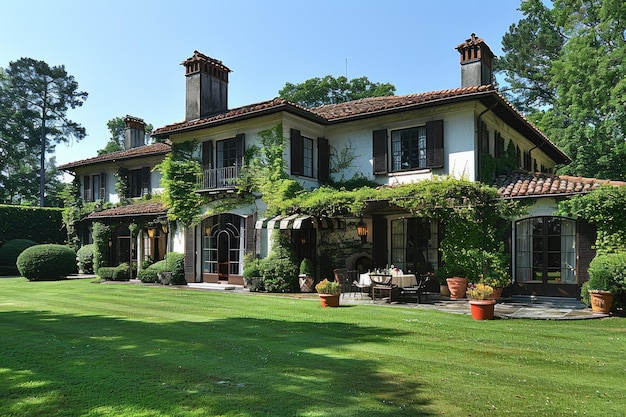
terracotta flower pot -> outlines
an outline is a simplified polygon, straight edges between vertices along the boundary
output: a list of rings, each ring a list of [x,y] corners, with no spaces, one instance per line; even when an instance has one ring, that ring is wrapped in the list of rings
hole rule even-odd
[[[323,308],[328,307],[337,307],[339,306],[339,302],[340,294],[320,294],[322,293],[318,294],[320,298],[321,305]]]
[[[614,294],[610,292],[606,291],[593,291],[591,290],[589,291],[592,310],[593,313],[609,314],[612,305]]]
[[[501,297],[503,290],[503,288],[495,287],[493,290],[492,296],[489,298],[493,300],[497,300]]]
[[[450,293],[450,299],[461,299],[465,297],[467,286],[467,278],[455,277],[447,278],[447,282]]]
[[[490,320],[494,318],[494,312],[496,301],[494,300],[469,300],[472,318],[475,320]]]
[[[450,296],[450,292],[448,286],[444,284],[440,284],[440,294],[443,296]]]

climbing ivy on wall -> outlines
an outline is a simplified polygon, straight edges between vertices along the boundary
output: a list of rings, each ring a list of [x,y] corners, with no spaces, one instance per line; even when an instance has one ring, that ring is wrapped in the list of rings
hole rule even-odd
[[[586,220],[597,227],[597,235],[595,245],[598,254],[626,251],[626,197],[626,186],[617,186],[605,185],[585,195],[579,195],[559,203],[558,214],[570,217],[578,217]]]
[[[171,152],[164,159],[156,168],[160,170],[162,175],[162,184],[164,188],[163,199],[163,203],[168,209],[168,218],[172,221],[178,221],[187,226],[198,222],[199,210],[202,203],[201,197],[195,192],[197,188],[197,181],[202,172],[200,163],[194,155],[196,148],[196,142],[185,142],[178,144],[173,144]]]

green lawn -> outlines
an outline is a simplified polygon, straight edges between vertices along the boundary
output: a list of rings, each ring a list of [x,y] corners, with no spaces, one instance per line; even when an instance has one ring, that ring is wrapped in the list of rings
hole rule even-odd
[[[121,284],[97,284],[85,279],[56,282],[30,282],[21,278],[0,279],[0,415],[5,416],[379,416],[535,416],[621,416],[626,414],[626,318],[568,321],[497,320],[486,322],[471,321],[471,317],[421,309],[363,305],[321,310],[318,301],[256,294],[234,294]]]

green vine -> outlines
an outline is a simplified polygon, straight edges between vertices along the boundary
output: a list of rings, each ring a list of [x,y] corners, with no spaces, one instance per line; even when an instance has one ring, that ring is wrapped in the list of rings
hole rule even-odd
[[[585,195],[576,196],[559,203],[558,214],[570,217],[580,217],[595,225],[597,229],[597,235],[595,245],[598,254],[626,251],[626,209],[626,186],[615,186],[605,185]]]
[[[198,222],[199,210],[202,203],[201,197],[196,193],[198,177],[202,174],[200,162],[193,156],[196,149],[196,142],[184,142],[184,143],[172,145],[172,150],[155,169],[159,169],[162,174],[162,184],[164,189],[163,198],[164,205],[168,208],[168,218],[172,221],[178,221],[187,226]]]
[[[109,253],[109,242],[111,238],[112,227],[107,226],[100,222],[93,222],[92,234],[94,249],[93,248],[94,256],[94,271],[103,266],[109,266],[107,260]]]
[[[80,244],[80,240],[77,233],[76,223],[80,220],[82,216],[83,202],[80,191],[80,176],[75,176],[72,182],[66,186],[62,193],[62,195],[64,202],[64,207],[62,216],[67,232],[67,242],[74,250],[78,250]]]
[[[116,175],[117,179],[116,186],[116,192],[118,196],[121,205],[126,205],[131,203],[131,199],[128,198],[129,194],[129,169],[120,167],[115,175]]]

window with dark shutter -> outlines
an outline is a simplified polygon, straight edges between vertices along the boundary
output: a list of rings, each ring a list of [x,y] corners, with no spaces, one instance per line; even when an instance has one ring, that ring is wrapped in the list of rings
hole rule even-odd
[[[329,165],[330,161],[330,149],[327,138],[318,138],[318,179],[320,183],[328,183],[329,179],[330,171]]]
[[[291,161],[291,175],[303,175],[303,161],[304,157],[303,140],[300,131],[295,129],[291,129],[290,132]]]
[[[195,263],[196,259],[195,252],[195,226],[185,227],[184,239],[185,241],[185,247],[184,266],[185,278],[187,282],[195,282]]]
[[[91,178],[88,174],[83,177],[83,200],[88,202],[93,201],[93,195],[91,191]]]
[[[237,134],[235,139],[236,143],[236,165],[240,165],[239,166],[243,165],[243,160],[245,148],[245,134],[241,133],[243,134]]]
[[[203,170],[212,169],[213,167],[213,141],[206,141],[202,143],[202,166]]]
[[[427,134],[427,142],[426,146],[427,150],[427,155],[426,168],[444,168],[444,149],[443,145],[444,141],[443,132],[443,120],[436,120],[434,121],[427,122],[426,126]]]
[[[502,158],[506,156],[506,152],[504,144],[505,144],[505,140],[504,139],[499,132],[495,131],[495,149],[494,156],[497,158]]]
[[[100,198],[104,201],[108,201],[108,197],[106,193],[106,183],[107,177],[106,173],[101,173],[100,176]]]
[[[151,193],[151,189],[150,176],[151,176],[150,167],[143,167],[141,171],[141,195],[147,195]]]
[[[387,173],[387,129],[382,129],[373,131],[373,165],[374,175],[381,175]]]

